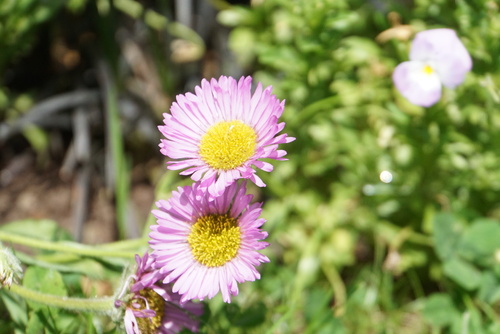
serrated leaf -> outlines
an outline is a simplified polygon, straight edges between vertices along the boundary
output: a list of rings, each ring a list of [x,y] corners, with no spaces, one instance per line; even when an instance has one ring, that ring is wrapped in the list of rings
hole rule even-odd
[[[444,263],[443,268],[445,275],[454,281],[462,287],[468,290],[472,290],[478,287],[480,283],[481,279],[481,273],[478,269],[468,262],[458,258],[454,258]]]

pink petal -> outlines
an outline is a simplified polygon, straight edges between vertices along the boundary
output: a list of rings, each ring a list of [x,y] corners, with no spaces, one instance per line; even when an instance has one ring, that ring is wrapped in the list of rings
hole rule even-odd
[[[429,63],[439,75],[441,82],[447,87],[452,88],[462,83],[465,77],[466,73],[470,71],[472,67],[472,60],[468,52],[456,34],[454,30],[448,29],[432,29],[417,33],[412,43],[410,54],[410,60],[414,60]]]
[[[424,69],[427,64],[417,61],[407,61],[398,65],[394,71],[393,76],[393,80],[396,87],[404,97],[414,104],[419,106],[428,107],[436,103],[441,98],[441,83],[438,76],[435,72],[429,74],[424,71]]]

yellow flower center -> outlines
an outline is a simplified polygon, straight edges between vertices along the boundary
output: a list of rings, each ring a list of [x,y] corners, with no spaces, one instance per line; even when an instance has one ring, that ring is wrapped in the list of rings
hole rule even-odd
[[[147,288],[140,291],[139,294],[146,299],[148,303],[149,309],[154,310],[157,314],[153,317],[136,317],[140,333],[145,334],[153,334],[157,333],[157,329],[161,326],[162,320],[165,310],[165,300],[159,295],[151,289]],[[133,300],[142,306],[138,310],[142,310],[146,309],[146,304],[145,299],[140,298]]]
[[[199,146],[199,153],[203,161],[213,168],[219,170],[230,170],[242,165],[246,161],[255,153],[256,142],[257,138],[256,132],[249,126],[240,121],[223,121],[211,126],[203,136]]]
[[[240,247],[241,241],[241,234],[237,219],[231,217],[227,214],[222,215],[218,214],[213,214],[198,218],[191,228],[191,231],[187,239],[194,257],[198,262],[208,267],[216,267],[221,266],[228,262],[236,256]]]
[[[429,65],[425,65],[423,69],[423,71],[424,73],[429,75],[433,73],[434,71]]]

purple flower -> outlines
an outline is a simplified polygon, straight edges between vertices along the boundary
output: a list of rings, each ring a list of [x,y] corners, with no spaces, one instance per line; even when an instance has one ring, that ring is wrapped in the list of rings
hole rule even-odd
[[[410,54],[410,61],[403,62],[396,67],[393,74],[393,81],[400,93],[412,103],[419,106],[428,107],[436,103],[441,98],[441,84],[449,88],[453,88],[462,83],[465,77],[466,73],[470,71],[472,67],[472,61],[469,54],[452,29],[434,29],[417,33],[412,43]]]
[[[171,107],[170,114],[164,113],[164,126],[159,126],[159,129],[166,139],[162,139],[160,144],[161,152],[172,160],[167,162],[169,169],[176,170],[185,169],[180,175],[190,175],[194,181],[201,181],[200,186],[208,190],[213,197],[223,193],[224,189],[239,178],[249,179],[258,186],[265,186],[264,182],[257,176],[253,166],[268,172],[273,171],[273,165],[260,159],[285,160],[286,151],[278,149],[278,145],[290,142],[296,139],[283,134],[278,135],[285,126],[285,122],[277,123],[284,109],[284,101],[280,102],[271,92],[271,86],[263,90],[260,82],[252,95],[251,89],[252,77],[242,77],[237,81],[231,77],[220,76],[219,80],[213,79],[209,81],[203,79],[200,86],[195,87],[195,94],[178,95]]]
[[[180,332],[184,327],[193,332],[197,332],[199,321],[195,318],[200,316],[203,312],[203,305],[191,302],[181,303],[179,294],[172,292],[171,287],[158,281],[160,279],[159,272],[152,268],[153,258],[146,253],[143,258],[136,255],[137,269],[135,274],[130,277],[134,282],[130,287],[130,295],[124,300],[117,300],[115,303],[116,307],[125,307],[124,323],[127,334],[145,334],[149,333],[162,334],[172,334]]]
[[[157,219],[157,225],[151,226],[150,245],[153,249],[152,256],[156,259],[154,264],[165,276],[164,283],[174,282],[173,291],[182,295],[181,300],[212,298],[220,291],[225,302],[230,302],[230,295],[238,295],[238,283],[259,279],[261,274],[254,268],[264,262],[270,262],[267,257],[258,252],[269,245],[261,240],[267,238],[267,233],[260,229],[265,220],[259,217],[262,203],[249,204],[254,196],[246,194],[246,182],[238,183],[234,182],[219,196],[212,198],[201,188],[200,183],[196,183],[191,186],[179,187],[168,201],[162,200],[156,203],[159,209],[152,212]]]

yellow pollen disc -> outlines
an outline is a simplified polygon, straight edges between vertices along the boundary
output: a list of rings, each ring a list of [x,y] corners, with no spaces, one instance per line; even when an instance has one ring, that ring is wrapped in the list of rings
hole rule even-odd
[[[257,136],[253,128],[240,121],[222,121],[210,127],[201,139],[199,147],[199,153],[203,161],[213,168],[219,170],[229,170],[240,166],[250,158],[255,152]]]
[[[216,214],[199,217],[191,228],[191,231],[187,239],[194,257],[198,262],[208,267],[216,267],[221,266],[228,262],[236,256],[240,247],[241,241],[241,234],[237,219],[233,218],[226,214],[222,215]]]
[[[161,326],[162,320],[165,310],[165,300],[159,295],[151,289],[147,288],[140,291],[139,294],[147,300],[148,302],[149,309],[156,311],[156,316],[150,318],[146,317],[136,317],[140,333],[145,334],[153,334],[157,333],[157,329]],[[141,308],[136,310],[142,310],[146,309],[146,302],[142,298],[138,298],[133,301],[141,305]]]
[[[429,65],[425,65],[423,69],[423,71],[425,74],[429,74],[428,75],[433,73],[434,71]]]

